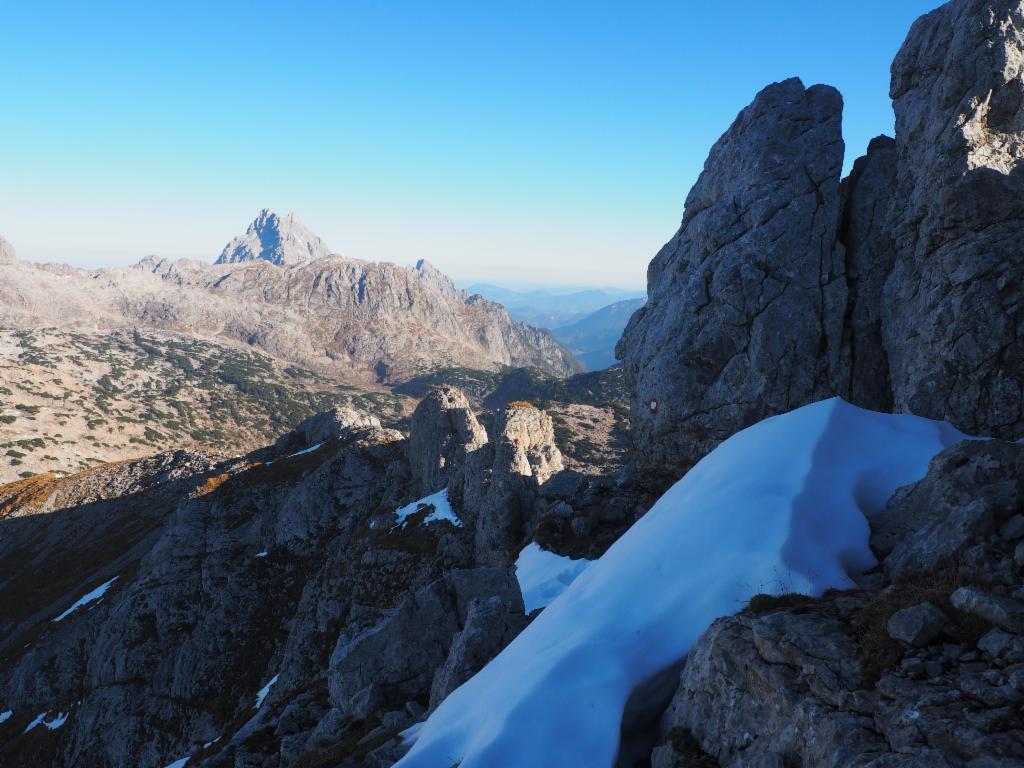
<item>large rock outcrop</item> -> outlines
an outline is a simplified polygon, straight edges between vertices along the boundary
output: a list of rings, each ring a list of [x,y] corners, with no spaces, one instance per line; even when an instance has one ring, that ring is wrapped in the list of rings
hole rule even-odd
[[[894,270],[887,281],[883,313],[883,330],[896,408],[935,418],[945,418],[968,432],[1014,438],[1024,433],[1024,251],[1019,244],[1024,230],[1024,79],[1024,6],[1016,0],[956,0],[917,20],[893,64],[891,91],[896,116],[897,174]]]
[[[840,179],[843,156],[841,129],[842,100],[836,89],[824,86],[805,87],[796,78],[764,88],[714,146],[700,177],[687,198],[682,224],[676,236],[656,255],[648,270],[648,304],[633,316],[617,349],[633,386],[632,416],[638,466],[641,472],[677,475],[679,468],[692,465],[725,437],[769,415],[789,410],[832,393],[845,378],[847,365],[842,355],[842,317],[847,295],[842,260],[835,247],[840,214]]]
[[[1024,435],[1024,252],[1019,245],[1024,226],[1024,52],[1024,7],[1018,1],[954,0],[917,21],[893,64],[891,91],[896,119],[896,140],[878,137],[839,189],[838,176],[842,161],[838,95],[820,85],[805,91],[796,80],[769,86],[746,108],[712,150],[703,173],[688,197],[681,230],[654,259],[649,270],[649,302],[629,323],[617,351],[632,382],[636,466],[641,473],[663,472],[674,480],[724,438],[764,417],[834,394],[871,409],[904,411],[949,421],[967,432],[1009,438]]]
[[[524,544],[525,526],[532,517],[539,489],[555,473],[562,469],[562,457],[555,440],[552,420],[544,411],[528,404],[512,404],[499,412],[494,429],[494,439],[485,450],[478,451],[467,465],[457,489],[457,497],[476,525],[476,558],[482,565],[510,565]]]
[[[406,444],[406,452],[418,495],[425,496],[444,488],[464,467],[469,456],[487,444],[488,438],[486,431],[476,418],[465,394],[453,386],[441,386],[428,392],[416,409],[411,420],[409,440]]]

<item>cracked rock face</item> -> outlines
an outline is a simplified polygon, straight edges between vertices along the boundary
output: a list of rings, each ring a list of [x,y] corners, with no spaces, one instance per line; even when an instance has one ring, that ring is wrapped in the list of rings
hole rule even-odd
[[[672,480],[731,434],[771,414],[787,411],[832,393],[845,376],[846,363],[841,352],[842,312],[848,294],[841,260],[835,248],[840,209],[840,179],[843,157],[841,130],[842,99],[835,89],[823,85],[806,88],[796,78],[764,88],[713,147],[700,177],[688,196],[679,233],[656,255],[648,270],[649,302],[633,316],[616,351],[633,385],[632,413],[637,466],[643,472],[670,475]]]
[[[886,285],[883,326],[896,408],[929,417],[949,420],[966,432],[1016,438],[1024,431],[1024,347],[1020,336],[1024,322],[1024,250],[1019,246],[1024,219],[1024,31],[1024,5],[1006,0],[957,0],[917,20],[893,64],[891,94],[895,108],[898,178],[895,267]]]

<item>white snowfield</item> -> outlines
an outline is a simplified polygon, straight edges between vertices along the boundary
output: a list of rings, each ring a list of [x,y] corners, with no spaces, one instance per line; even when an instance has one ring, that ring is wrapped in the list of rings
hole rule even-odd
[[[910,416],[871,413],[834,398],[764,421],[729,438],[670,489],[603,557],[593,563],[492,662],[448,697],[416,733],[415,746],[396,766],[407,768],[527,768],[605,768],[615,764],[623,707],[634,687],[681,658],[714,619],[737,612],[757,593],[799,592],[812,595],[853,585],[850,576],[874,567],[866,518],[881,510],[894,489],[922,478],[933,455],[966,437],[947,424]]]

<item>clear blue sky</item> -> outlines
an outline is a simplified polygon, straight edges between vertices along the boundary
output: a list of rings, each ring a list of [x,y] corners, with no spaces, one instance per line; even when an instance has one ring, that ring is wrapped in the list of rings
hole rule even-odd
[[[0,230],[25,257],[88,264],[130,263],[147,253],[210,259],[264,207],[296,212],[336,250],[353,256],[407,263],[424,256],[459,278],[642,286],[647,262],[677,227],[685,194],[698,175],[710,146],[761,86],[790,76],[836,85],[844,93],[848,166],[877,133],[892,131],[888,67],[914,18],[939,4],[934,0],[667,2],[247,2],[55,3],[0,0],[3,43],[0,47]]]

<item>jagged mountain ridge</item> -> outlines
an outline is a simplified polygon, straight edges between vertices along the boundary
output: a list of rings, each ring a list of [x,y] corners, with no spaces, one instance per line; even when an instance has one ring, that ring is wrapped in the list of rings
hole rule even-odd
[[[345,381],[399,383],[439,368],[461,366],[492,370],[502,365],[531,366],[559,375],[575,373],[580,366],[547,332],[513,321],[501,306],[458,290],[447,276],[423,260],[413,268],[358,260],[336,255],[310,256],[291,263],[275,249],[247,252],[251,245],[233,243],[228,251],[248,254],[240,262],[211,265],[192,260],[172,260],[148,257],[132,268],[79,270],[57,265],[37,265],[14,261],[6,265],[0,287],[0,326],[18,329],[45,326],[93,329],[145,328],[182,332],[254,346],[278,358]],[[255,240],[279,218],[265,211],[253,226]],[[302,226],[293,223],[275,234],[286,241]]]

